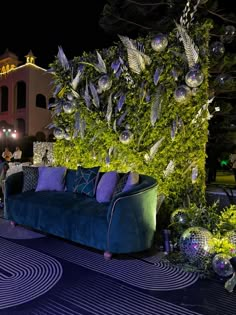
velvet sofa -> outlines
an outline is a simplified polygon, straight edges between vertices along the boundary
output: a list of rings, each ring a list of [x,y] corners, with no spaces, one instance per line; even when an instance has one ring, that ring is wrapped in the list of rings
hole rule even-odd
[[[50,234],[93,248],[104,251],[105,258],[113,254],[139,252],[152,248],[156,226],[157,184],[155,179],[146,175],[139,175],[139,181],[126,191],[122,191],[112,196],[110,202],[97,202],[96,194],[92,197],[82,193],[75,192],[72,188],[72,183],[75,179],[77,171],[67,169],[65,175],[65,189],[62,191],[43,190],[37,191],[35,189],[31,190],[22,191],[24,183],[24,172],[21,171],[8,176],[5,182],[5,197],[4,218],[17,224]],[[105,173],[99,173],[98,178],[98,185],[101,178]],[[119,177],[125,174],[118,174]]]

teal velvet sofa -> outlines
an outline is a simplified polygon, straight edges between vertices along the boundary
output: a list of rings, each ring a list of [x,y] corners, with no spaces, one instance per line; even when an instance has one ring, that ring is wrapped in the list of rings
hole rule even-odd
[[[18,172],[7,177],[5,184],[5,201],[4,218],[17,224],[32,228],[39,231],[50,234],[93,248],[104,251],[104,256],[108,257],[114,254],[120,254],[144,251],[152,247],[156,228],[157,185],[156,179],[146,175],[139,175],[139,183],[133,187],[129,191],[118,193],[110,202],[98,203],[95,197],[90,197],[70,191],[30,191],[22,192],[23,180],[23,172]],[[66,175],[66,180],[76,172],[76,170],[70,170]]]

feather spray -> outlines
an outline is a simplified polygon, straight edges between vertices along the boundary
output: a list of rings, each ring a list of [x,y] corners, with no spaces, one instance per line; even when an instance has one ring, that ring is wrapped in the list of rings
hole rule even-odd
[[[194,68],[198,60],[199,56],[199,51],[198,47],[196,47],[193,41],[189,35],[188,34],[185,28],[180,25],[181,24],[176,23],[177,29],[181,38],[181,40],[183,43],[183,44],[185,51],[186,56],[188,63],[189,68]]]
[[[175,168],[174,162],[171,160],[168,164],[165,170],[164,171],[164,176],[167,177],[174,171],[174,166]]]
[[[183,11],[183,13],[181,17],[180,18],[180,22],[181,26],[186,27],[188,30],[189,28],[191,23],[192,23],[195,12],[196,13],[198,6],[201,1],[202,0],[197,0],[191,1],[193,0],[187,0],[187,2]],[[195,1],[195,5],[194,3]]]
[[[69,68],[69,63],[67,58],[61,46],[58,47],[58,52],[57,57],[62,67],[66,70],[70,69]]]
[[[106,65],[102,57],[98,51],[96,51],[98,60],[98,63],[96,65],[97,70],[101,73],[107,73]]]
[[[110,123],[112,115],[112,93],[109,95],[108,102],[106,116],[106,118],[109,126],[110,124]]]
[[[146,65],[150,65],[151,61],[150,57],[145,54],[139,50],[137,48],[134,42],[135,41],[130,40],[128,37],[119,35],[119,37],[125,47],[126,47],[128,56],[128,61],[130,69],[135,73],[140,74],[146,67]]]
[[[99,97],[96,89],[93,83],[91,82],[90,81],[89,85],[92,96],[92,102],[96,108],[99,108],[100,104]]]
[[[154,98],[151,109],[151,117],[150,117],[153,128],[156,122],[160,117],[161,113],[162,100],[161,95],[162,97],[162,88],[160,85],[157,89],[157,91]]]

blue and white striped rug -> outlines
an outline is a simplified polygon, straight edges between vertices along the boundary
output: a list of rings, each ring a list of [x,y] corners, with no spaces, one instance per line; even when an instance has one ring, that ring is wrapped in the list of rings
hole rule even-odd
[[[18,226],[13,228],[8,221],[0,219],[0,315],[72,315],[76,314],[87,315],[147,315],[214,315],[218,314],[231,315],[235,314],[236,304],[235,292],[230,294],[224,290],[224,282],[199,279],[197,274],[187,272],[163,262],[158,254],[148,257],[148,261],[133,258],[124,255],[115,257],[109,261],[104,260],[103,253],[69,243],[65,241],[43,235]]]

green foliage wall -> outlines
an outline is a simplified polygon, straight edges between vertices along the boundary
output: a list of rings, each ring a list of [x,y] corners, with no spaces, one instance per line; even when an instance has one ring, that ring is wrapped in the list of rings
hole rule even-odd
[[[132,42],[135,48],[128,57],[128,49],[124,42],[124,37],[108,49],[84,54],[68,61],[61,47],[51,67],[54,77],[56,103],[52,105],[54,134],[56,138],[54,149],[55,165],[64,165],[70,168],[76,169],[78,164],[87,167],[100,165],[102,171],[115,170],[123,172],[134,170],[140,173],[148,174],[156,178],[158,182],[158,195],[165,197],[165,201],[172,209],[182,205],[185,196],[189,195],[192,201],[201,202],[205,201],[205,145],[208,139],[208,46],[210,25],[206,23],[202,25],[196,25],[187,32],[199,50],[199,56],[198,65],[204,75],[204,82],[196,88],[192,88],[189,96],[181,102],[177,100],[174,94],[177,87],[185,84],[185,76],[189,69],[186,57],[188,53],[177,35],[177,29],[167,35],[169,45],[159,53],[152,48],[152,41],[156,34],[152,34],[144,38],[138,38]],[[131,133],[130,142],[124,143],[120,140],[120,136],[123,131]],[[154,76],[157,80],[157,72],[159,72],[159,81],[154,83]],[[100,81],[105,74],[108,82]],[[192,176],[195,169],[197,176]]]

